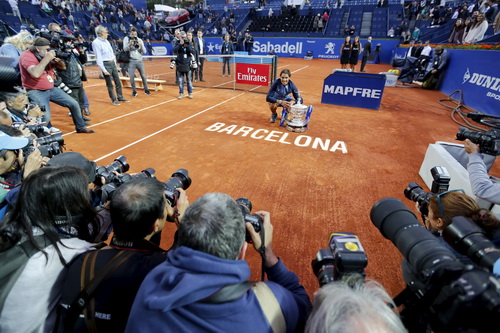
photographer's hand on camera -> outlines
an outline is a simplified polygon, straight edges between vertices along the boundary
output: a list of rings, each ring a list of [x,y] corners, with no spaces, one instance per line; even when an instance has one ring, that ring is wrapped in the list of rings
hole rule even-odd
[[[471,141],[468,139],[466,139],[464,145],[464,147],[467,153],[469,154],[476,153],[480,153],[480,150],[479,145],[475,144]]]
[[[174,221],[177,227],[178,227],[181,220],[186,210],[189,206],[189,202],[188,197],[186,193],[182,188],[178,188],[179,193],[180,193],[178,201],[177,199],[177,204],[174,210]]]
[[[50,159],[50,158],[42,156],[40,151],[36,148],[26,159],[26,164],[25,162],[24,167],[23,178],[26,179],[29,175],[30,173],[38,169],[46,164]],[[23,159],[23,157],[20,157],[20,164]]]
[[[27,115],[28,117],[33,118],[42,118],[44,113],[43,113],[41,109],[38,105],[34,105],[33,107],[28,110]],[[30,123],[31,125],[31,122]]]
[[[270,217],[270,213],[265,211],[259,211],[254,214],[258,215],[262,218],[263,222],[262,228],[264,229],[265,262],[264,263],[265,267],[271,267],[278,263],[278,257],[274,253],[272,249],[273,227],[271,223]],[[246,228],[252,239],[254,248],[256,251],[260,253],[262,244],[261,232],[257,233],[251,223],[247,222],[246,224]]]

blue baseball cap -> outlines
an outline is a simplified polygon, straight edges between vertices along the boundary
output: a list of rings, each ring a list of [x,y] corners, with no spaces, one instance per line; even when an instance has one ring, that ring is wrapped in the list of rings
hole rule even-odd
[[[21,24],[20,29],[27,29],[26,26],[22,25]]]

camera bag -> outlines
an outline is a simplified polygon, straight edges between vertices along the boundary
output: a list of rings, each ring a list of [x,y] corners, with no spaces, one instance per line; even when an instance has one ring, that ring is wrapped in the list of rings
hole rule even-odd
[[[129,63],[130,61],[130,52],[128,51],[121,50],[116,56],[118,64],[119,63]]]

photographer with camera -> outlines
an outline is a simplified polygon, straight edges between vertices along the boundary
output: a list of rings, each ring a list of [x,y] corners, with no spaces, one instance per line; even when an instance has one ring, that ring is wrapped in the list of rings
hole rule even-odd
[[[21,87],[13,87],[12,91],[6,91],[0,92],[0,99],[6,103],[6,109],[10,114],[12,122],[20,122],[28,124],[36,124],[40,123],[43,117],[43,112],[41,108],[37,105],[33,103],[29,103],[27,93],[25,89]]]
[[[137,36],[137,29],[133,26],[129,31],[129,36],[124,37],[123,44],[123,50],[130,53],[130,58],[128,71],[132,88],[132,97],[136,97],[137,95],[135,80],[135,70],[137,69],[139,72],[143,83],[144,91],[147,96],[151,94],[148,88],[146,73],[145,72],[142,54],[146,52],[146,49],[143,40]]]
[[[79,44],[77,48],[74,43],[77,39],[73,36],[69,35],[61,36],[63,43],[63,52],[68,55],[62,59],[67,69],[58,72],[64,84],[71,89],[70,96],[74,98],[79,104],[81,112],[81,116],[87,127],[89,124],[90,118],[86,117],[84,113],[85,107],[85,92],[82,81],[87,81],[87,79],[83,65],[87,62],[87,56],[82,44]],[[70,115],[74,118],[73,114]]]
[[[192,56],[195,54],[192,43],[188,41],[186,32],[181,32],[179,41],[174,48],[176,71],[178,79],[179,93],[178,99],[182,99],[184,96],[184,79],[187,83],[188,94],[188,98],[192,99],[193,97],[192,92],[193,88],[191,78],[191,66]]]
[[[56,307],[62,291],[62,283],[66,276],[68,263],[79,254],[90,250],[92,245],[88,240],[94,237],[91,231],[97,231],[95,223],[95,211],[89,201],[87,177],[80,169],[69,167],[44,167],[33,172],[24,182],[14,209],[7,215],[0,227],[0,281],[0,331],[5,333],[14,332],[53,332],[56,318]]]
[[[469,161],[467,165],[471,187],[474,194],[478,197],[488,201],[494,204],[500,204],[500,184],[493,181],[488,174],[487,169],[482,156],[479,145],[475,144],[470,140],[466,138],[464,145],[465,150],[468,155]]]
[[[114,195],[109,208],[114,230],[114,234],[110,244],[96,251],[80,255],[69,267],[68,275],[64,284],[62,297],[59,306],[61,311],[58,317],[58,332],[87,332],[93,328],[100,332],[123,332],[125,328],[136,293],[146,275],[154,268],[165,260],[167,255],[165,250],[151,242],[151,237],[161,232],[166,222],[182,217],[189,204],[186,194],[183,189],[179,189],[180,195],[175,208],[168,202],[164,193],[164,186],[154,178],[143,178],[129,181],[118,188]],[[90,308],[90,302],[94,303],[92,309],[85,317],[79,315],[86,308],[85,304],[78,304],[83,289],[90,295],[86,302]],[[82,284],[81,277],[90,274],[95,274],[94,283],[103,278],[92,293],[88,280]],[[105,277],[100,275],[101,269],[106,266],[113,266],[119,258],[125,261]],[[86,261],[95,258],[95,265],[91,270],[85,265]]]
[[[245,225],[241,209],[236,201],[226,194],[218,193],[210,193],[202,196],[188,207],[179,225],[177,242],[178,246],[167,254],[167,259],[148,274],[141,286],[135,299],[128,322],[126,332],[151,331],[176,332],[206,331],[263,332],[293,332],[304,324],[311,305],[307,294],[294,273],[288,270],[272,250],[273,227],[268,212],[261,211],[256,213],[263,219],[263,228],[258,234],[250,222]],[[247,247],[245,240],[246,229],[250,234],[255,250],[265,255],[264,266],[270,282],[246,282],[250,276],[250,269],[244,258]],[[261,238],[264,233],[264,244]]]
[[[484,230],[497,246],[500,246],[500,221],[490,212],[483,208],[480,208],[476,201],[461,190],[451,190],[436,194],[429,199],[428,208],[428,214],[425,220],[425,226],[428,230],[433,231],[441,232],[452,223],[452,219],[457,216],[462,216],[471,220]]]
[[[48,123],[47,127],[52,128],[51,131],[56,132],[60,130],[53,128],[50,122],[50,101],[62,106],[68,107],[72,114],[77,133],[94,133],[94,131],[86,128],[82,118],[80,107],[76,101],[59,88],[54,86],[54,66],[64,71],[65,67],[64,61],[56,57],[55,51],[50,49],[50,42],[46,39],[42,37],[38,37],[34,41],[32,46],[21,54],[20,61],[21,76],[23,87],[27,89],[29,98],[36,104],[45,109],[44,120]]]
[[[374,280],[369,280],[364,283],[360,281],[353,285],[340,281],[335,281],[324,286],[314,294],[313,309],[307,321],[305,333],[327,333],[331,332],[356,333],[376,333],[380,332],[391,333],[403,333],[407,331],[399,317],[391,308],[395,308],[394,302],[382,286]]]

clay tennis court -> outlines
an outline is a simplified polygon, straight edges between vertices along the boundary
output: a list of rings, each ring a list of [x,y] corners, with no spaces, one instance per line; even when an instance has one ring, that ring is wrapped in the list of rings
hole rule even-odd
[[[437,141],[454,141],[458,126],[450,118],[450,111],[439,104],[438,100],[445,97],[441,92],[412,88],[385,87],[380,111],[321,104],[321,95],[324,78],[340,65],[338,60],[308,60],[289,58],[279,58],[278,69],[289,68],[292,72],[292,79],[301,91],[305,104],[314,106],[309,129],[306,133],[293,133],[269,122],[270,113],[263,93],[226,89],[208,88],[221,80],[220,72],[206,74],[206,87],[195,84],[194,99],[177,100],[178,87],[172,85],[173,72],[166,59],[156,59],[151,62],[145,61],[147,74],[167,75],[167,83],[163,90],[146,97],[140,89],[138,97],[131,99],[131,88],[124,88],[124,96],[132,102],[113,107],[108,96],[104,80],[92,79],[85,85],[91,104],[92,129],[97,133],[90,135],[76,134],[67,110],[56,106],[52,108],[53,124],[64,132],[67,150],[80,152],[99,165],[107,165],[120,155],[126,156],[131,168],[129,172],[138,172],[149,167],[156,169],[156,177],[163,182],[178,168],[188,169],[193,184],[187,191],[190,202],[207,192],[224,192],[235,198],[244,196],[252,200],[254,211],[265,210],[270,212],[274,227],[273,248],[287,266],[297,274],[311,296],[319,286],[311,268],[311,261],[319,250],[328,246],[329,233],[336,231],[354,232],[359,238],[368,256],[367,276],[381,282],[393,296],[404,288],[400,267],[401,256],[395,247],[379,233],[370,220],[369,213],[374,203],[384,197],[396,197],[410,207],[415,205],[404,197],[403,191],[410,181],[425,185],[418,175],[428,144]],[[246,259],[251,263],[254,280],[260,278],[260,257],[250,248]],[[175,226],[170,223],[163,232],[163,248],[171,246]],[[377,73],[389,70],[389,65],[367,65],[367,72]],[[97,71],[95,66],[86,69]]]

